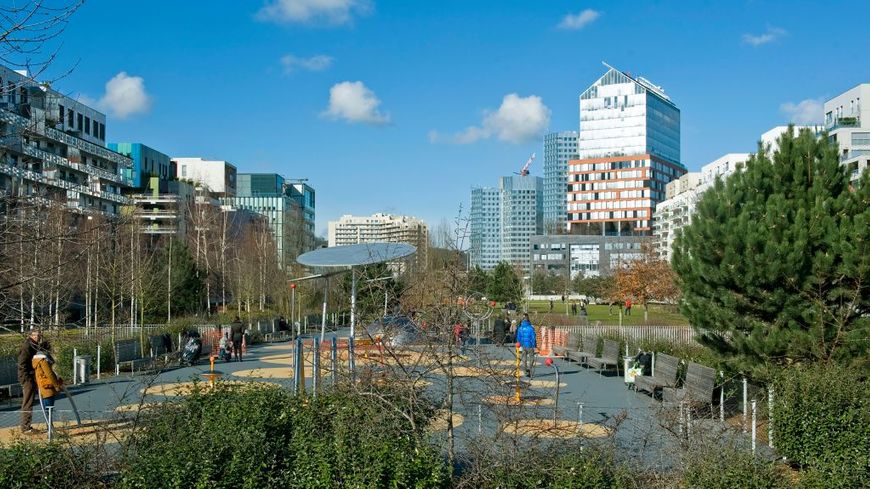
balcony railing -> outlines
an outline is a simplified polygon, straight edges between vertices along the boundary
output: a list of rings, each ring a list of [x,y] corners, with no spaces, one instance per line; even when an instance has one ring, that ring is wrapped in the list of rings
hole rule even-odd
[[[132,160],[126,156],[80,138],[70,135],[51,127],[46,127],[45,131],[47,136],[83,151],[113,162],[120,165],[128,167],[132,165]]]

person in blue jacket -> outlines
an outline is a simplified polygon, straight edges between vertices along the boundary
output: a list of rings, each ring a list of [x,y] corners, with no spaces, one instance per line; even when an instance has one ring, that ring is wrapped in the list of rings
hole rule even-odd
[[[528,313],[523,315],[522,321],[517,329],[516,336],[518,344],[519,342],[521,353],[521,363],[526,374],[529,378],[533,377],[534,370],[536,343],[536,339],[535,330],[529,319]]]

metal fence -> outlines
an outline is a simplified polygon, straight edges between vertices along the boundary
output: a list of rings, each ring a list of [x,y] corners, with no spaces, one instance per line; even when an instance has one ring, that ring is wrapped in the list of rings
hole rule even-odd
[[[556,330],[568,333],[578,333],[585,337],[591,336],[616,338],[627,343],[634,343],[650,341],[662,341],[680,344],[697,345],[695,329],[687,325],[622,325],[624,326],[595,324],[583,325],[579,324],[566,326],[555,326]]]

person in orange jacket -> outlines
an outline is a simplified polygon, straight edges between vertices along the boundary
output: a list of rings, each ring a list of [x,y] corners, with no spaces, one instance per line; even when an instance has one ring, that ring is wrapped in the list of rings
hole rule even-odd
[[[42,402],[43,408],[53,407],[56,396],[60,393],[63,385],[63,380],[54,373],[52,366],[53,362],[49,356],[43,352],[39,352],[34,355],[32,362],[35,373],[36,382]]]

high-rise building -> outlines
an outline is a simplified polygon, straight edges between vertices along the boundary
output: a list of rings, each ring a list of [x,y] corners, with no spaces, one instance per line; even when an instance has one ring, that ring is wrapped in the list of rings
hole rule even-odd
[[[191,213],[195,211],[196,201],[195,189],[191,183],[181,181],[161,179],[157,176],[151,176],[140,193],[136,193],[129,195],[135,205],[131,209],[132,214],[139,222],[139,229],[142,234],[158,236],[165,235],[172,235],[179,238],[184,238],[189,230]]]
[[[848,167],[852,181],[857,180],[861,172],[867,169],[870,164],[870,84],[865,83],[857,86],[825,102],[824,107],[825,126],[831,140],[839,145],[840,163]]]
[[[106,120],[105,115],[94,109],[54,90],[47,84],[41,83],[23,73],[0,66],[0,185],[7,195],[38,198],[62,203],[74,211],[103,213],[115,217],[129,201],[121,192],[131,184],[125,173],[132,164],[130,158],[105,148]]]
[[[568,225],[571,234],[610,236],[650,236],[652,231],[651,222],[656,204],[665,199],[665,185],[687,171],[680,161],[680,111],[661,88],[641,77],[636,77],[610,67],[608,71],[580,95],[580,114],[579,159],[569,161]]]
[[[500,260],[519,266],[527,272],[530,266],[529,244],[531,237],[543,233],[543,178],[528,175],[500,177],[498,189],[484,188],[472,188],[470,252],[470,264],[490,271]]]
[[[279,267],[284,267],[295,262],[295,257],[314,248],[313,228],[309,226],[305,218],[303,207],[293,195],[294,187],[281,176],[273,173],[239,173],[237,177],[236,195],[221,198],[220,203],[234,209],[249,211],[264,216],[274,238],[277,250]]]
[[[343,215],[338,221],[328,221],[328,245],[331,247],[365,243],[383,242],[394,243],[406,243],[415,246],[417,250],[414,259],[417,267],[423,267],[427,263],[428,247],[428,227],[426,223],[416,217],[376,213],[370,216],[363,216]]]
[[[231,197],[236,195],[236,187],[237,169],[233,164],[222,160],[208,160],[198,157],[173,157],[170,162],[176,166],[176,175],[179,180],[191,181],[198,186],[204,187],[212,194],[219,197]]]
[[[302,180],[290,180],[286,191],[292,199],[296,201],[301,207],[303,216],[304,236],[304,241],[303,248],[306,250],[312,250],[317,247],[315,230],[316,208],[316,196],[315,189]]]
[[[110,143],[106,146],[111,150],[131,158],[132,164],[126,175],[131,182],[133,188],[141,190],[151,185],[151,177],[156,177],[160,180],[165,181],[176,178],[171,163],[171,158],[165,154],[141,143],[119,142],[121,143]]]
[[[566,192],[568,181],[568,161],[578,159],[578,134],[575,130],[549,133],[544,136],[543,165],[544,178],[543,187],[544,234],[564,234],[566,230]]]

